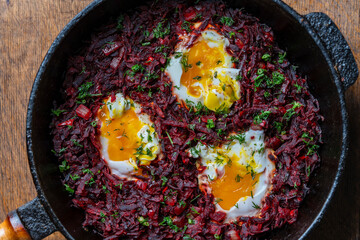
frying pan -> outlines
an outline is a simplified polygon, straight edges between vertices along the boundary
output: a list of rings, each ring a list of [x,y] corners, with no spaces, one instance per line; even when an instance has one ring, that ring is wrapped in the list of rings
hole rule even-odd
[[[304,16],[300,15],[280,0],[228,0],[229,7],[244,8],[249,13],[257,17],[264,23],[272,27],[278,43],[282,49],[286,49],[291,62],[299,66],[299,71],[309,77],[309,86],[311,91],[319,101],[322,115],[326,118],[322,125],[324,143],[319,152],[322,161],[321,166],[312,176],[310,182],[311,191],[301,206],[298,221],[293,224],[272,232],[265,238],[278,239],[305,239],[316,227],[327,208],[342,174],[348,146],[348,121],[344,98],[344,93],[356,80],[358,76],[358,69],[353,55],[346,41],[339,30],[329,17],[322,13],[311,13]],[[31,171],[38,195],[34,200],[9,213],[7,218],[0,226],[0,239],[42,239],[55,231],[59,231],[68,239],[102,239],[99,235],[84,230],[81,225],[85,215],[81,210],[71,207],[71,199],[61,184],[57,161],[51,152],[52,146],[49,125],[51,121],[50,113],[53,101],[60,100],[60,91],[66,67],[66,59],[81,47],[83,40],[88,39],[93,29],[103,23],[112,16],[118,16],[121,11],[137,6],[145,1],[135,0],[130,1],[116,0],[95,0],[75,17],[62,31],[51,46],[40,67],[33,86],[28,107],[26,128],[28,157]]]

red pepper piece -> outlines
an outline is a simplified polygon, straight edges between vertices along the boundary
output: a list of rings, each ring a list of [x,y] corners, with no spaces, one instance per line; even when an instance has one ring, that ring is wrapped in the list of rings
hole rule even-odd
[[[239,39],[238,38],[235,42],[235,43],[241,50],[244,46],[244,43]]]
[[[119,67],[121,61],[121,57],[117,57],[113,58],[110,64],[110,67],[115,70]]]
[[[190,21],[196,17],[197,13],[196,9],[193,7],[191,7],[187,9],[184,14],[184,17],[186,21]]]
[[[153,57],[149,56],[147,60],[144,64],[145,65],[150,65],[151,63],[154,59]]]
[[[119,49],[121,47],[120,43],[114,42],[112,45],[111,43],[109,47],[105,47],[103,50],[103,53],[107,56]]]
[[[72,119],[67,120],[57,125],[60,126],[72,126],[74,121],[73,117]]]
[[[151,209],[148,211],[148,217],[149,215],[150,219],[154,219],[155,211]]]
[[[147,187],[147,183],[140,180],[139,179],[136,183],[136,184],[138,187],[140,189],[144,191]]]
[[[90,109],[85,106],[82,103],[81,106],[80,104],[76,110],[77,115],[82,118],[86,120],[87,120],[91,117],[91,113]]]

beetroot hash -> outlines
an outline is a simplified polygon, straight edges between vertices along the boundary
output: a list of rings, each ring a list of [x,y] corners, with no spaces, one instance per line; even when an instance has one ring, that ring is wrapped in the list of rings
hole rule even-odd
[[[308,192],[307,181],[320,160],[317,151],[321,137],[319,104],[309,91],[306,78],[300,76],[286,58],[286,53],[277,46],[272,30],[254,17],[246,14],[242,10],[227,8],[224,3],[217,1],[200,2],[195,6],[185,1],[157,1],[132,10],[94,32],[79,53],[70,57],[63,86],[63,103],[55,103],[54,116],[51,126],[55,153],[59,160],[65,188],[71,195],[74,206],[85,210],[84,228],[94,230],[106,239],[249,239],[256,238],[271,230],[296,221],[300,204]],[[259,217],[240,217],[235,222],[224,224],[225,213],[215,211],[214,197],[199,190],[195,160],[184,151],[200,142],[210,145],[221,144],[230,133],[245,131],[250,128],[264,130],[266,147],[274,149],[276,168],[271,190],[265,199]],[[178,40],[177,34],[191,32],[196,35],[210,23],[217,31],[227,38],[230,44],[227,50],[240,73],[238,78],[241,88],[241,98],[227,111],[210,111],[203,105],[179,102],[172,92],[174,86],[165,72]],[[99,126],[96,116],[106,97],[114,98],[118,91],[142,106],[142,111],[150,116],[161,142],[161,157],[147,166],[141,166],[143,174],[135,181],[122,179],[114,175],[100,155]],[[200,20],[202,25],[194,30],[194,23]]]

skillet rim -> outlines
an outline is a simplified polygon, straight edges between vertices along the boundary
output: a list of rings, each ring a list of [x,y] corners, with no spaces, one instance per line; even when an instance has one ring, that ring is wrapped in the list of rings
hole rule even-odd
[[[32,112],[36,104],[34,104],[42,77],[45,71],[48,67],[49,63],[58,47],[63,42],[65,37],[73,28],[77,24],[90,12],[94,10],[98,6],[108,0],[94,0],[76,15],[61,31],[51,45],[42,62],[36,75],[32,88],[29,99],[26,122],[26,138],[28,159],[33,180],[40,201],[47,213],[60,232],[68,239],[74,239],[72,236],[63,225],[53,210],[41,187],[39,177],[36,169],[36,165],[32,148]],[[281,0],[268,0],[271,2],[275,3],[299,23],[307,32],[320,50],[329,68],[335,84],[339,98],[341,112],[342,126],[343,126],[341,152],[336,175],[327,197],[318,214],[307,229],[302,234],[299,239],[301,240],[306,238],[314,229],[318,225],[327,209],[333,197],[339,182],[343,174],[346,159],[348,151],[348,114],[346,109],[345,96],[344,97],[345,90],[338,73],[335,69],[329,54],[315,30],[311,27],[305,17],[296,12],[296,11]]]

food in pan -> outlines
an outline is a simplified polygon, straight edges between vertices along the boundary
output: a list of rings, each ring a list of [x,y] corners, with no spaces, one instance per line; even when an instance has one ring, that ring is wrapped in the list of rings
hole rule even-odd
[[[212,30],[209,29],[213,28],[209,25],[206,30],[200,31],[195,34],[196,28],[189,34],[178,35],[180,41],[175,48],[176,51],[170,59],[169,65],[165,71],[172,81],[174,86],[176,86],[173,90],[180,100],[203,105],[213,112],[222,109],[229,109],[233,103],[240,99],[240,85],[236,79],[239,74],[239,69],[233,68],[234,64],[231,60],[231,56],[227,53],[226,49],[229,45],[227,38]],[[201,21],[194,26],[201,26]],[[195,42],[191,42],[196,36],[197,38]]]
[[[216,209],[222,212],[226,212],[226,218],[225,222],[231,222],[242,216],[255,216],[259,213],[260,207],[265,196],[271,187],[271,179],[274,173],[274,163],[270,158],[274,158],[270,149],[265,149],[264,132],[259,131],[250,130],[244,133],[236,135],[230,135],[230,139],[227,143],[215,148],[209,147],[199,142],[195,147],[190,149],[192,157],[201,159],[198,164],[199,173],[198,180],[200,189],[207,194],[213,194],[216,205]]]
[[[151,2],[121,15],[106,25],[96,29],[81,49],[69,58],[63,86],[63,99],[54,105],[52,127],[54,152],[59,161],[65,190],[71,195],[74,206],[84,210],[83,227],[108,239],[249,239],[263,236],[271,230],[296,221],[299,207],[309,190],[307,183],[311,174],[320,161],[317,151],[321,140],[319,104],[309,91],[307,81],[288,60],[285,52],[278,47],[270,28],[243,10],[228,8],[222,1],[201,1],[192,2],[178,0]]]
[[[101,125],[100,129],[101,157],[106,161],[112,172],[114,174],[120,177],[131,177],[131,175],[139,170],[137,159],[141,165],[147,165],[156,158],[160,151],[159,140],[155,131],[153,124],[150,120],[148,115],[141,113],[141,109],[140,105],[135,103],[129,99],[126,99],[121,93],[117,93],[114,97],[109,97],[98,112],[97,119]]]

